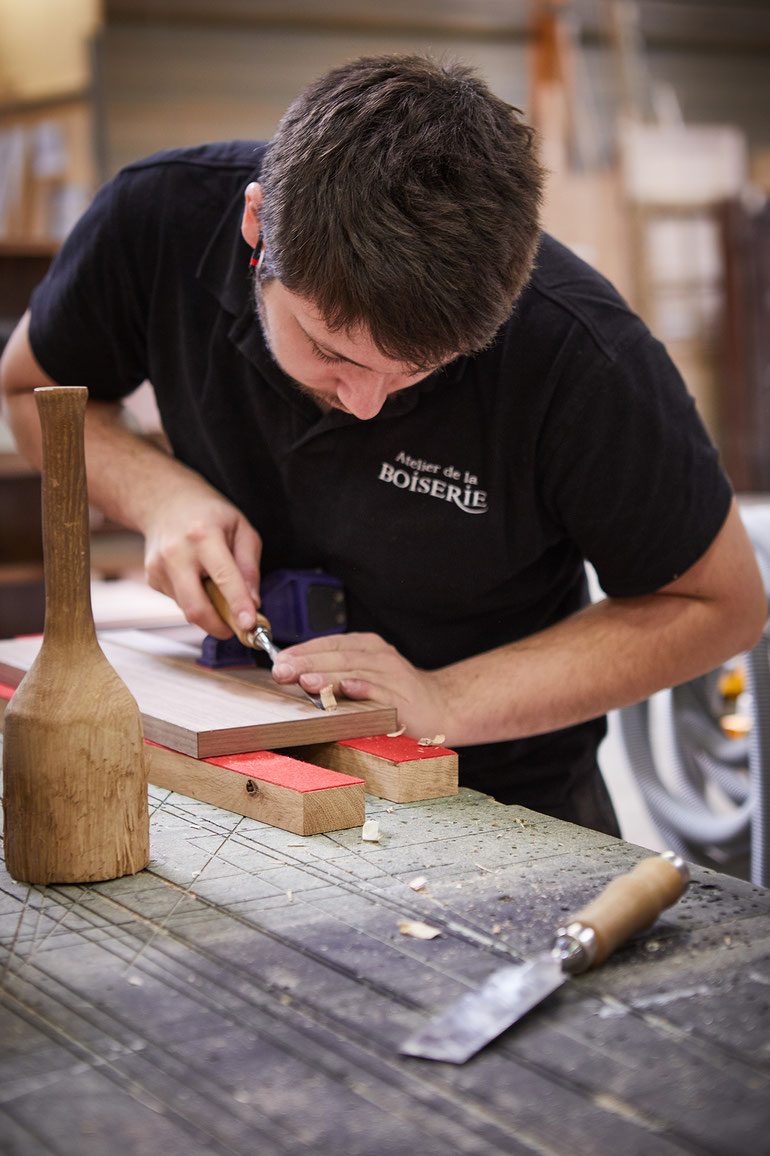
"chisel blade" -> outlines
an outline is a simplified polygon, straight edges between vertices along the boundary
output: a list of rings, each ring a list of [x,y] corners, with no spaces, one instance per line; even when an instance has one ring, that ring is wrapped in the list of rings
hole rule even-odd
[[[402,1054],[459,1064],[463,1063],[528,1012],[569,978],[562,968],[561,961],[548,951],[521,965],[502,968],[493,973],[479,989],[467,993],[424,1028],[411,1036],[400,1048]]]
[[[253,629],[247,630],[240,627],[233,617],[231,610],[222,593],[211,578],[207,577],[203,580],[203,586],[212,604],[222,619],[233,631],[238,639],[245,645],[255,649],[263,649],[274,665],[280,654],[279,649],[273,644],[269,620],[257,612],[257,620]],[[304,688],[301,683],[297,683],[298,688],[306,698],[318,709],[322,711],[326,709],[320,695],[312,693]]]
[[[274,666],[281,652],[273,643],[268,630],[264,627],[259,625],[251,631],[247,632],[245,636],[250,640],[249,644],[255,647],[259,647],[266,652]],[[305,689],[300,683],[296,683],[297,687],[310,702],[318,709],[324,711],[325,707],[320,695],[315,694]]]
[[[462,1064],[548,996],[568,978],[602,962],[632,935],[651,926],[664,910],[678,900],[689,880],[687,865],[672,851],[660,856],[644,859],[628,874],[613,879],[596,898],[585,907],[566,925],[558,928],[551,946],[520,966],[507,966],[494,972],[479,989],[469,992],[410,1037],[400,1048],[403,1055]]]

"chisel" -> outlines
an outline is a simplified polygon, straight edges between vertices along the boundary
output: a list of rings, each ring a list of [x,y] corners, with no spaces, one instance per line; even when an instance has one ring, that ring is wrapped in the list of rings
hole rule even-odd
[[[469,992],[405,1041],[400,1050],[403,1054],[458,1064],[463,1063],[533,1008],[569,978],[601,963],[632,935],[650,927],[663,911],[679,899],[689,881],[689,873],[685,862],[672,851],[644,860],[629,873],[612,880],[602,892],[567,924],[557,930],[551,947],[524,964],[497,969],[477,990]]]
[[[255,625],[249,630],[245,630],[238,625],[227,602],[219,589],[212,579],[207,577],[203,581],[204,588],[214,608],[243,644],[254,649],[258,648],[266,651],[273,666],[281,653],[272,640],[270,621],[257,611]],[[309,701],[321,710],[325,709],[320,695],[315,695],[306,690],[301,684],[297,684]]]

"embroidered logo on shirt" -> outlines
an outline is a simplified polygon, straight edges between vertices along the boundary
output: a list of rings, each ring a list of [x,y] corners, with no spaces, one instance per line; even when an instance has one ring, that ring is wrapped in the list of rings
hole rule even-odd
[[[396,464],[382,462],[378,480],[410,492],[422,494],[455,504],[462,511],[469,514],[482,514],[488,510],[487,492],[479,488],[477,475],[458,469],[453,465],[443,467],[437,463],[428,462],[421,458],[414,458],[402,451],[396,457]]]

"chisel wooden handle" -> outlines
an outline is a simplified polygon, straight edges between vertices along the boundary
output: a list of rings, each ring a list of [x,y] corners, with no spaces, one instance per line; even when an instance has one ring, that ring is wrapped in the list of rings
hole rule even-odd
[[[590,967],[600,964],[619,946],[634,934],[650,927],[664,910],[674,904],[681,896],[689,880],[689,874],[683,861],[673,853],[668,852],[663,855],[643,860],[629,873],[612,880],[599,895],[574,917],[568,930],[573,935],[575,925],[592,930],[595,938],[595,953],[591,952]]]
[[[254,648],[256,644],[254,637],[254,630],[258,627],[262,627],[270,634],[271,628],[268,619],[263,615],[257,612],[254,624],[251,628],[247,630],[240,627],[234,618],[230,607],[220,590],[211,578],[207,577],[203,580],[204,588],[212,604],[220,616],[244,645]]]

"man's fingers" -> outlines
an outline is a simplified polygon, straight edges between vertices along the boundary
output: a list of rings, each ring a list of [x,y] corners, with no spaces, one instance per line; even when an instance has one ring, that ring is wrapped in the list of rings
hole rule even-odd
[[[373,684],[365,680],[358,678],[345,678],[340,681],[340,690],[343,695],[349,699],[358,700],[367,699],[374,700],[378,700],[378,692]]]
[[[254,626],[257,610],[260,562],[262,546],[260,536],[236,507],[202,480],[170,496],[166,502],[158,504],[158,511],[146,528],[146,570],[150,584],[175,598],[187,619],[219,638],[226,638],[233,632],[211,603],[203,588],[202,579],[209,576],[216,585],[229,609],[232,620],[245,630]]]
[[[322,638],[283,650],[272,671],[276,681],[285,683],[297,681],[300,676],[317,676],[322,685],[338,682],[344,678],[363,678],[380,677],[389,670],[403,669],[404,661],[393,648],[375,636],[341,635]],[[358,639],[372,637],[379,645],[370,649],[358,645]],[[324,647],[323,642],[329,642],[331,646]]]
[[[232,554],[239,571],[243,578],[248,594],[255,606],[259,607],[261,603],[259,595],[262,542],[260,536],[246,520],[242,519],[237,523],[232,544]]]
[[[231,559],[230,566],[204,566],[204,576],[208,575],[217,588],[228,608],[231,618],[243,630],[250,630],[255,625],[257,609],[242,575]]]
[[[374,698],[396,704],[400,701],[405,701],[417,673],[411,665],[392,647],[378,639],[379,646],[371,650],[353,647],[337,650],[323,650],[309,653],[305,650],[283,651],[273,668],[273,675],[278,683],[299,683],[308,691],[317,693],[325,686],[331,685],[335,693],[358,699]],[[345,636],[349,643],[357,640],[358,636]]]
[[[203,587],[200,574],[193,570],[186,570],[178,575],[174,597],[188,621],[199,626],[209,634],[221,639],[229,637],[233,632],[231,628],[220,616],[211,602]]]
[[[323,656],[338,655],[340,660],[348,656],[363,652],[367,654],[379,653],[393,655],[397,654],[394,648],[384,641],[381,636],[371,633],[340,633],[321,636],[286,648],[281,654],[292,661],[320,661]],[[314,668],[309,665],[300,668],[309,670]]]
[[[356,686],[360,688],[364,687],[369,688],[373,684],[361,674],[342,675],[331,673],[326,674],[312,673],[299,675],[298,680],[304,689],[314,692],[318,692],[326,686],[331,685],[335,692],[339,690],[348,695],[344,689],[346,685]]]
[[[379,683],[360,675],[341,676],[314,674],[301,674],[298,680],[301,686],[312,693],[318,693],[326,686],[331,686],[335,695],[356,700],[386,701],[398,706],[399,702],[404,701],[403,695],[396,691],[393,686]]]
[[[156,561],[153,567],[154,585],[174,597],[187,619],[218,638],[227,638],[233,633],[232,629],[218,613],[205,591],[201,580],[208,576],[216,584],[234,619],[244,629],[251,629],[256,619],[256,604],[250,592],[248,581],[241,572],[220,530],[215,529],[203,538],[194,542],[188,539],[186,548],[178,547],[167,554],[162,565]],[[252,575],[258,574],[252,563]]]

